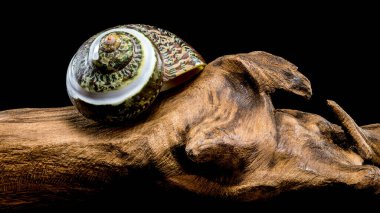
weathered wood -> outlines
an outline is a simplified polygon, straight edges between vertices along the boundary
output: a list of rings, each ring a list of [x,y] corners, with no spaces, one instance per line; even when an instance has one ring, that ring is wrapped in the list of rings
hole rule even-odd
[[[276,89],[282,89],[309,98],[311,94],[310,82],[292,64],[281,58],[262,52],[254,52],[247,54],[224,56],[209,64],[197,79],[185,86],[163,94],[150,112],[133,125],[125,126],[105,126],[83,118],[73,107],[37,109],[19,109],[0,112],[0,206],[11,208],[26,205],[37,205],[52,199],[73,200],[72,193],[94,193],[117,178],[134,174],[129,171],[151,171],[153,177],[166,184],[204,195],[230,197],[242,200],[254,200],[271,196],[286,191],[320,187],[333,184],[344,184],[359,189],[369,189],[380,193],[380,169],[373,165],[362,165],[365,159],[379,166],[380,146],[380,124],[369,125],[361,128],[334,102],[329,102],[342,122],[342,128],[317,115],[294,110],[274,109],[269,94]]]

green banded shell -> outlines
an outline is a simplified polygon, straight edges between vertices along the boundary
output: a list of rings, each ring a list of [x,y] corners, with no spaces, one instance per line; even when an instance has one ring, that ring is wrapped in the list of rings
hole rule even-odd
[[[130,121],[146,110],[150,106],[161,91],[169,89],[181,83],[200,71],[204,68],[205,63],[201,56],[190,46],[174,34],[156,27],[144,25],[125,25],[103,31],[92,37],[81,46],[69,64],[66,82],[68,94],[72,102],[85,117],[98,121],[110,122],[115,121]]]

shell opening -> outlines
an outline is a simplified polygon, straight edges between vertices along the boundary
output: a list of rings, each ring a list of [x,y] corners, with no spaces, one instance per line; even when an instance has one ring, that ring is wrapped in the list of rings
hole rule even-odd
[[[180,85],[187,81],[191,80],[192,79],[205,68],[206,65],[205,64],[201,64],[197,66],[196,66],[191,69],[186,71],[181,75],[177,76],[177,77],[164,82],[163,86],[161,89],[161,91],[165,91]]]

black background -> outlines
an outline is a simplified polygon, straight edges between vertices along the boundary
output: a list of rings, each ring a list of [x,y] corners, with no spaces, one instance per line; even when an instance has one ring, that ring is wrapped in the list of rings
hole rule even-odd
[[[380,122],[378,73],[379,49],[379,14],[374,5],[364,4],[315,5],[317,4],[303,5],[299,3],[294,5],[280,4],[272,2],[267,5],[262,5],[254,2],[249,5],[234,1],[206,6],[204,2],[187,1],[167,2],[124,2],[106,1],[79,6],[75,3],[19,3],[2,8],[8,12],[1,15],[1,57],[0,110],[28,107],[55,107],[71,105],[66,93],[65,80],[67,65],[79,46],[92,35],[107,28],[122,24],[139,23],[154,25],[168,30],[178,35],[200,52],[208,62],[222,55],[261,50],[281,56],[297,65],[302,73],[311,80],[314,96],[308,101],[279,91],[273,96],[275,107],[298,109],[319,114],[335,122],[325,103],[325,99],[334,99],[361,125]],[[147,187],[145,193],[139,190],[134,200],[145,199],[150,203],[166,208],[170,199],[178,198],[181,205],[189,205],[193,208],[239,208],[250,209],[283,207],[294,208],[301,201],[314,208],[325,208],[325,204],[334,204],[338,207],[356,206],[371,207],[380,206],[379,200],[374,197],[339,187],[329,188],[323,191],[311,191],[288,194],[277,199],[255,204],[244,204],[199,198],[182,192],[172,193],[160,189]],[[90,203],[85,208],[96,204]],[[117,205],[112,201],[112,206]]]

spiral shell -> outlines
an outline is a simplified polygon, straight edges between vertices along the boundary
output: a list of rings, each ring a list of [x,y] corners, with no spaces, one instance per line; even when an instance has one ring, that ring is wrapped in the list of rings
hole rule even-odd
[[[202,70],[206,64],[200,55],[190,46],[177,36],[165,30],[151,26],[143,25],[125,25],[106,30],[92,37],[81,46],[69,64],[66,81],[68,94],[72,102],[85,117],[98,121],[130,121],[142,113],[150,106],[161,91],[168,89],[181,83]]]

